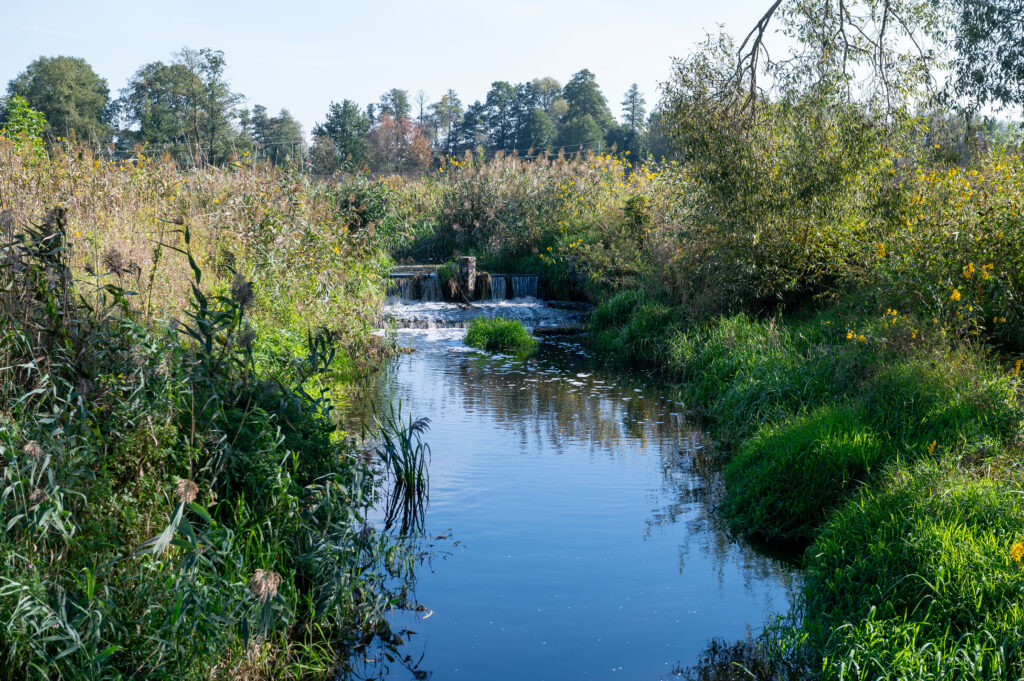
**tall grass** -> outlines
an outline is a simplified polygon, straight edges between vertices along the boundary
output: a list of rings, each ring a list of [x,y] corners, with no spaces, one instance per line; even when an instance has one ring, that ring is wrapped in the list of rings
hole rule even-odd
[[[266,287],[253,283],[227,261],[213,283],[208,281],[192,228],[167,229],[151,249],[160,255],[139,273],[120,251],[102,259],[104,270],[76,277],[77,242],[69,208],[54,208],[43,221],[24,223],[16,216],[28,207],[5,212],[0,293],[0,446],[0,512],[6,527],[0,542],[0,674],[5,678],[119,679],[300,678],[327,677],[355,651],[375,640],[389,652],[398,644],[384,617],[412,581],[413,557],[394,534],[376,529],[365,512],[393,493],[358,441],[338,430],[329,399],[317,388],[332,373],[338,342],[354,329],[313,332],[285,372],[263,370],[256,362],[258,336],[249,319]],[[168,299],[175,285],[157,282],[176,260],[185,264],[189,297],[177,307]],[[382,437],[404,442],[419,440],[412,426],[395,422]],[[155,280],[152,306],[125,285]],[[423,461],[415,488],[404,495],[422,502],[427,492]],[[177,318],[170,324],[156,320],[156,308]],[[152,169],[143,178],[154,182],[162,172]]]

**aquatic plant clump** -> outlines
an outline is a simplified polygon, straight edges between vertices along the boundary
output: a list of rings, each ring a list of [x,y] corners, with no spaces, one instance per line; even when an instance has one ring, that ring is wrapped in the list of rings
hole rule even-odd
[[[488,319],[484,318],[476,318],[470,324],[466,338],[466,344],[490,352],[503,352],[520,356],[528,356],[534,353],[538,346],[538,342],[518,320],[501,318]]]

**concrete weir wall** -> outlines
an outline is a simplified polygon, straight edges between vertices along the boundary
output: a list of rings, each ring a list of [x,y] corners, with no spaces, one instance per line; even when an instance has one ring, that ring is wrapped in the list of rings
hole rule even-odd
[[[458,260],[457,287],[452,288],[458,293],[453,297],[454,301],[466,302],[483,299],[496,300],[537,297],[538,293],[539,276],[534,274],[497,274],[477,273],[476,257],[464,256]],[[443,291],[439,283],[436,265],[399,265],[394,268],[390,276],[388,296],[408,301],[437,301],[452,295],[450,291]]]

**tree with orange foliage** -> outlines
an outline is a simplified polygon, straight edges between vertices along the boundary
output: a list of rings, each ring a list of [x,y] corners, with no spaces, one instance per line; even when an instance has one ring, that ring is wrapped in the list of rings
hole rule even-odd
[[[379,117],[376,124],[368,135],[370,154],[369,164],[372,172],[377,174],[408,173],[420,171],[428,167],[431,157],[430,143],[419,126],[407,117],[396,119],[386,113]]]

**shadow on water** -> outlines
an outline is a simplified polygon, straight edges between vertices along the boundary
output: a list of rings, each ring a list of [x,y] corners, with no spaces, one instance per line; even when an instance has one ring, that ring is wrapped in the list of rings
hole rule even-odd
[[[706,436],[686,422],[682,406],[650,384],[603,370],[575,340],[544,340],[536,357],[523,361],[471,351],[462,344],[463,331],[457,329],[401,330],[398,339],[416,351],[396,358],[380,378],[377,402],[398,402],[433,419],[427,439],[432,449],[430,504],[424,520],[424,544],[416,591],[408,600],[423,610],[398,610],[391,619],[394,629],[409,631],[396,659],[372,656],[361,678],[400,679],[435,678],[545,679],[678,678],[679,664],[698,660],[713,635],[736,640],[785,609],[798,579],[793,564],[730,537],[712,510],[721,489],[719,456]]]

